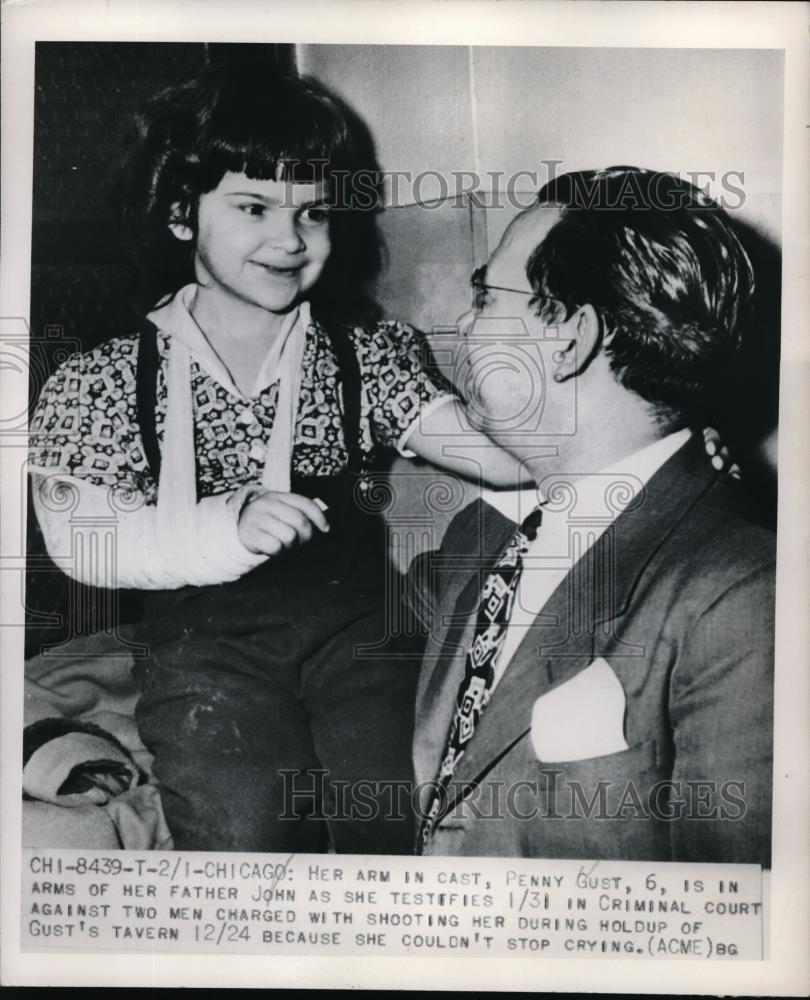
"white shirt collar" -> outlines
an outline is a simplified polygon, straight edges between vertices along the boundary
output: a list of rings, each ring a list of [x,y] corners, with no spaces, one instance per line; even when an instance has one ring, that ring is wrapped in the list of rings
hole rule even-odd
[[[223,386],[231,394],[243,399],[244,395],[236,386],[226,368],[213,349],[191,313],[198,287],[194,282],[180,289],[168,302],[149,313],[147,317],[158,328],[186,346],[194,359],[207,373],[210,377]],[[256,396],[278,381],[278,352],[271,347],[258,371],[251,397]],[[300,318],[306,330],[311,322],[309,303],[304,302],[288,314],[276,342],[283,343],[287,332]]]
[[[691,436],[691,429],[685,428],[657,440],[651,444],[592,474],[577,476],[556,475],[548,477],[532,488],[507,491],[482,490],[481,498],[510,520],[519,523],[541,502],[546,504],[544,511],[544,526],[550,518],[561,515],[569,519],[574,509],[577,516],[602,518],[613,520],[629,505],[659,468],[681,448]],[[616,489],[609,490],[609,478],[615,483]],[[572,488],[577,498],[572,501]]]

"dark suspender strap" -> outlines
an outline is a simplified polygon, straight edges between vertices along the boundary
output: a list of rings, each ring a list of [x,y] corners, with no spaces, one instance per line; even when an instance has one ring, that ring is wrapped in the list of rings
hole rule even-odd
[[[148,320],[144,320],[140,330],[136,382],[136,397],[138,420],[146,458],[155,482],[159,484],[161,467],[161,457],[156,428],[157,378],[160,362],[157,337],[157,328]]]
[[[364,458],[360,443],[362,385],[360,369],[356,353],[346,327],[336,325],[322,326],[330,340],[339,368],[342,387],[344,439],[348,454],[347,470],[352,473],[360,473]]]

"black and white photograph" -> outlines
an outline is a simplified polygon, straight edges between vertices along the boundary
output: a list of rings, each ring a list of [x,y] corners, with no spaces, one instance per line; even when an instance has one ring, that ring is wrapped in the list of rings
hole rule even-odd
[[[543,962],[558,966],[547,988],[582,987],[573,964],[613,968],[594,988],[628,990],[621,968],[644,966],[633,989],[678,966],[668,990],[704,992],[780,955],[778,897],[808,863],[801,794],[807,739],[794,698],[806,689],[806,580],[806,526],[799,408],[803,403],[799,253],[806,253],[806,192],[795,180],[796,65],[790,48],[752,30],[766,5],[725,5],[740,16],[743,39],[610,32],[604,13],[723,23],[719,4],[301,4],[245,4],[240,15],[264,7],[255,31],[202,4],[199,23],[142,27],[26,33],[29,105],[13,109],[19,144],[3,161],[3,206],[18,242],[13,295],[4,236],[2,369],[15,400],[3,417],[4,870],[17,884],[4,901],[3,932],[26,957],[165,955],[166,985],[182,985],[182,955],[201,961],[357,957],[339,983],[362,986],[365,957],[424,966],[419,986],[444,984],[442,962],[467,962],[468,983],[522,989]],[[473,971],[477,957],[510,961],[509,979]],[[803,972],[797,960],[769,990],[787,996]],[[801,5],[774,5],[786,31],[802,22]],[[4,130],[14,85],[4,42]],[[327,8],[343,23],[332,38],[316,24]],[[807,921],[805,898],[783,943]]]

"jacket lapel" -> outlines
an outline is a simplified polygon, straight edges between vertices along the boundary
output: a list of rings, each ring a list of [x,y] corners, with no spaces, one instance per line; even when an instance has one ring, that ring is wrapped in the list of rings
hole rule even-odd
[[[620,619],[629,606],[643,571],[671,532],[717,478],[704,453],[702,437],[695,435],[651,479],[646,487],[563,579],[521,642],[482,715],[468,749],[455,770],[454,782],[477,783],[500,756],[529,729],[531,721],[527,708],[539,697],[588,666],[598,654],[598,647],[621,632]],[[627,645],[624,655],[642,657],[644,648]],[[463,658],[460,672],[456,671],[456,687],[463,674]]]

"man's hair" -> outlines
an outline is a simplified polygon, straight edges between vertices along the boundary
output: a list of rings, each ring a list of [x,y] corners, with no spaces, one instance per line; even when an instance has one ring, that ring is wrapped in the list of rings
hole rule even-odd
[[[560,322],[585,304],[593,306],[600,320],[602,347],[619,383],[651,403],[658,419],[670,429],[703,417],[714,382],[740,345],[741,330],[753,292],[754,278],[751,264],[724,211],[701,190],[671,174],[626,167],[612,167],[604,170],[569,173],[557,177],[539,190],[538,203],[561,207],[562,215],[529,259],[526,274],[537,296],[540,317],[547,323]]]
[[[376,230],[377,187],[381,176],[369,130],[347,104],[314,79],[281,74],[260,63],[248,61],[243,64],[213,63],[156,94],[140,110],[113,196],[116,213],[122,222],[143,281],[142,304],[151,307],[156,299],[195,279],[192,265],[194,245],[177,241],[169,234],[168,222],[179,217],[196,231],[199,196],[216,188],[227,172],[243,173],[252,178],[303,183],[327,182],[332,198],[342,203],[331,219],[333,249],[330,259],[312,297],[313,303],[342,318],[360,319],[367,304],[363,289],[373,281],[382,261],[382,245]],[[360,211],[344,196],[361,173],[366,199]]]

